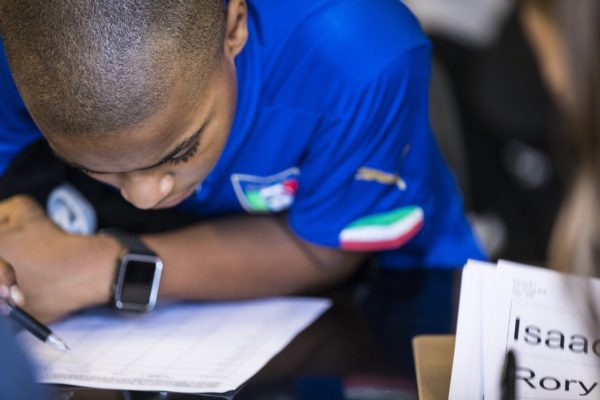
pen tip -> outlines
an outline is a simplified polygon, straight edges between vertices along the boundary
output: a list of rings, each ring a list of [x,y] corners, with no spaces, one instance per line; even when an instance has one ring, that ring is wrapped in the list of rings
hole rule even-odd
[[[70,352],[70,349],[63,340],[54,335],[50,335],[47,339],[46,341],[56,349],[65,352]]]

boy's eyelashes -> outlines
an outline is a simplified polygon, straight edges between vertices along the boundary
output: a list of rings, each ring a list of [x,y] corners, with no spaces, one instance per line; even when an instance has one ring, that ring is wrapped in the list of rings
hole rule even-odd
[[[171,165],[175,165],[180,163],[184,163],[188,161],[197,151],[199,144],[199,142],[200,141],[196,140],[193,145],[186,150],[183,154],[179,155],[178,155],[167,160],[167,163]]]

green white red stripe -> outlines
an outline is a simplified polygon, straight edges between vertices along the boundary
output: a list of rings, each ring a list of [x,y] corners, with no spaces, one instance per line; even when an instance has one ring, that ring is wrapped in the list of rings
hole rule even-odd
[[[340,247],[346,250],[361,251],[374,251],[398,248],[417,234],[423,225],[424,215],[422,208],[415,206],[407,206],[389,212],[371,215],[361,218],[351,223],[341,231],[339,237]]]

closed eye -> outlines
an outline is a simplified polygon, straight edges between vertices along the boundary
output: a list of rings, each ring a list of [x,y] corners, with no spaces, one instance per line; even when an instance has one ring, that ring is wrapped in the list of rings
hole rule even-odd
[[[199,140],[195,140],[194,144],[186,150],[183,154],[179,155],[177,155],[167,160],[166,160],[168,164],[172,165],[176,165],[178,164],[187,162],[192,156],[194,156],[198,149],[199,145]]]

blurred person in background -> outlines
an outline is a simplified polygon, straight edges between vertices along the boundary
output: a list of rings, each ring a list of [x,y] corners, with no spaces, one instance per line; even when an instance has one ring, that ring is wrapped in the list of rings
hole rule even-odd
[[[537,67],[537,61],[520,22],[518,2],[510,0],[460,0],[449,2],[441,0],[404,0],[418,17],[433,42],[433,69],[430,90],[432,125],[441,149],[458,181],[464,196],[469,217],[481,242],[491,259],[503,258],[533,264],[543,264],[554,219],[557,214],[564,191],[566,177],[554,167],[558,164],[562,147],[557,147],[555,131],[558,124],[550,116],[558,116],[550,94]]]
[[[570,153],[572,173],[571,185],[556,222],[549,248],[549,263],[553,268],[591,275],[600,275],[600,113],[600,3],[596,0],[563,1],[553,0],[527,0],[522,3],[521,14],[525,29],[537,55],[542,73],[558,106],[564,114]]]

